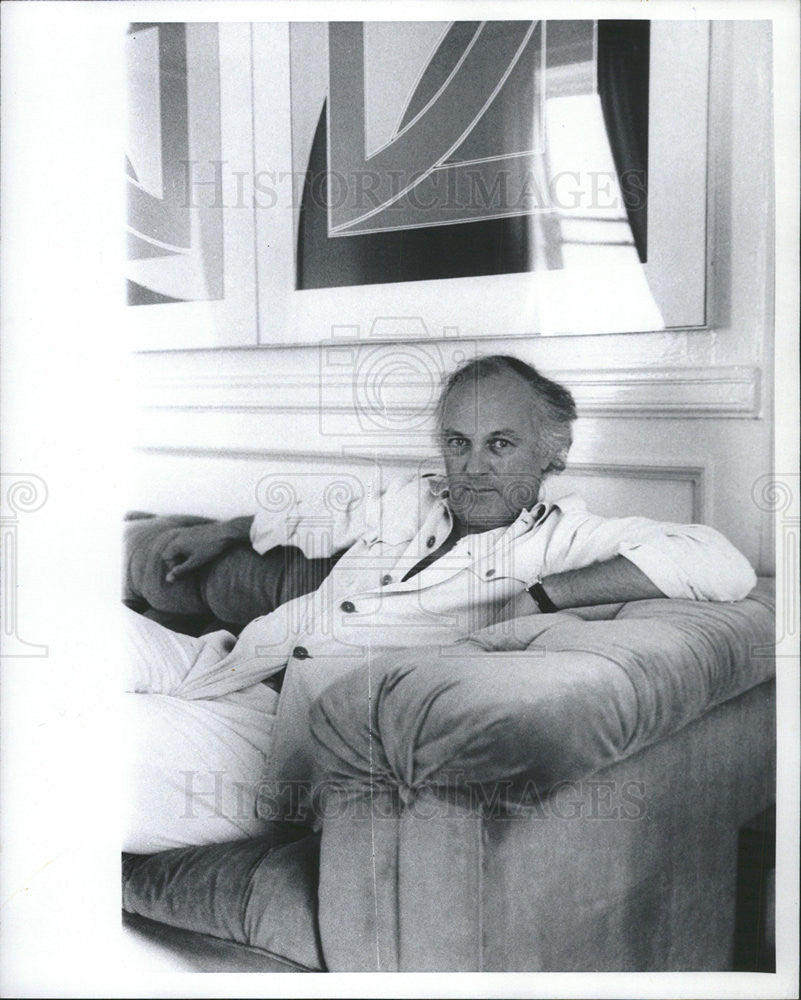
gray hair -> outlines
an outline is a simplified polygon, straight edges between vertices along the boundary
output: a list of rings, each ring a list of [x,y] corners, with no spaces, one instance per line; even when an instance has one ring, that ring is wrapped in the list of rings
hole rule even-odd
[[[568,389],[540,374],[534,367],[511,355],[491,355],[477,358],[467,362],[445,378],[436,411],[437,426],[441,427],[444,407],[447,397],[457,385],[470,381],[475,382],[482,377],[512,373],[523,379],[532,390],[536,400],[539,418],[536,423],[543,448],[549,460],[544,473],[558,473],[565,469],[568,452],[572,443],[572,424],[577,415],[573,396]]]

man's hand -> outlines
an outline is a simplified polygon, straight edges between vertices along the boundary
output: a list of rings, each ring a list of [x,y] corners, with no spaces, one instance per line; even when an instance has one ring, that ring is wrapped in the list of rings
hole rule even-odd
[[[495,621],[499,622],[541,614],[540,609],[526,589],[513,598],[502,607]]]
[[[231,547],[243,541],[249,541],[249,535],[252,518],[243,517],[223,522],[210,522],[182,528],[165,548],[162,554],[162,560],[167,569],[166,582],[172,582],[197,570]]]
[[[543,629],[539,608],[527,592],[523,591],[510,600],[499,610],[493,623],[485,628],[473,633],[461,642],[477,646],[486,651],[524,650]],[[550,627],[548,618],[544,627]]]

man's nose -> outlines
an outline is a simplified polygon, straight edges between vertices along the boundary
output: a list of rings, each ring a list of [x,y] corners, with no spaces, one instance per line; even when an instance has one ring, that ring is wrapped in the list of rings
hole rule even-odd
[[[490,467],[489,456],[485,453],[483,449],[472,449],[466,459],[464,471],[467,474],[477,475],[484,474],[490,471]]]

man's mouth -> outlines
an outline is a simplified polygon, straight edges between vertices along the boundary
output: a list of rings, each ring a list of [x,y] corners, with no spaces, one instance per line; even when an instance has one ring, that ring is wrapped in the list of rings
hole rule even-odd
[[[480,486],[464,483],[453,484],[450,488],[452,494],[462,495],[467,497],[478,494],[495,493],[499,492],[496,487],[486,485]]]
[[[453,507],[463,512],[482,510],[489,504],[494,506],[503,495],[496,487],[487,485],[477,486],[478,485],[459,484],[450,488],[450,499]]]

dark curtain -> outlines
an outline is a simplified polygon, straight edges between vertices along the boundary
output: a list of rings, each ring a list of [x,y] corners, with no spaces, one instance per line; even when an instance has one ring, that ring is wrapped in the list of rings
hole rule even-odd
[[[597,66],[598,88],[606,127],[633,237],[641,262],[647,261],[648,132],[650,25],[648,21],[598,20],[598,55]]]

